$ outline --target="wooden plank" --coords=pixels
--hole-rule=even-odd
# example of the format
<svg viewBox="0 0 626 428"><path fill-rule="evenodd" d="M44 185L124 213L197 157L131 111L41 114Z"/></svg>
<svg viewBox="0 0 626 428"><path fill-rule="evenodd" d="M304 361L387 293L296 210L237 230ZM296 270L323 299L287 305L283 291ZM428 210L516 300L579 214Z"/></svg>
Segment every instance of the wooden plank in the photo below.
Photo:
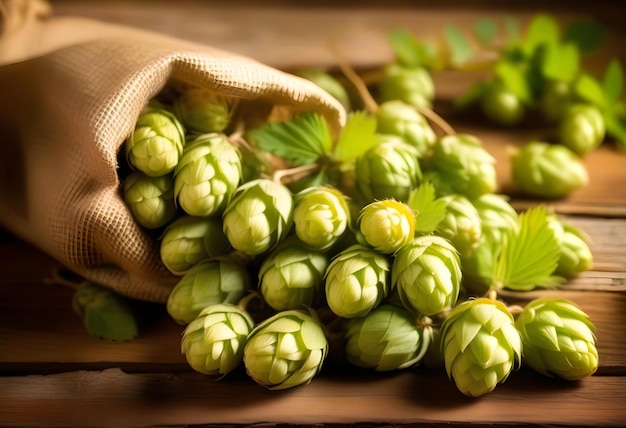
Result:
<svg viewBox="0 0 626 428"><path fill-rule="evenodd" d="M12 426L170 426L240 424L379 424L469 425L520 424L528 426L621 426L626 420L626 377L591 377L576 383L555 381L523 370L514 373L493 392L478 399L464 397L442 372L435 373L413 370L400 373L365 376L358 373L323 373L308 385L285 391L269 391L257 385L241 373L236 373L218 382L195 373L163 373L127 374L116 368L99 372L83 371L41 376L8 377L0 378L0 423Z"/></svg>

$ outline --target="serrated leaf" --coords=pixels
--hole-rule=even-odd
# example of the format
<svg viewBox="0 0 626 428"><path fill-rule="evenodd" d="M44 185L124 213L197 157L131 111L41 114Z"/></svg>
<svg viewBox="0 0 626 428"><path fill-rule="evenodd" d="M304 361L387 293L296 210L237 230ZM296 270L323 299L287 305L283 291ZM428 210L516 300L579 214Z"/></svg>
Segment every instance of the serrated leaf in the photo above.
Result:
<svg viewBox="0 0 626 428"><path fill-rule="evenodd" d="M494 75L500 79L508 89L515 93L522 101L527 102L531 100L531 92L526 77L525 71L516 65L507 61L499 61L494 68Z"/></svg>
<svg viewBox="0 0 626 428"><path fill-rule="evenodd" d="M365 111L350 112L345 125L340 134L332 154L332 159L342 162L350 161L358 157L378 142L376 135L377 122L375 117Z"/></svg>
<svg viewBox="0 0 626 428"><path fill-rule="evenodd" d="M486 18L482 18L475 21L473 26L474 34L479 42L484 45L490 45L493 41L497 33L497 27L494 20Z"/></svg>
<svg viewBox="0 0 626 428"><path fill-rule="evenodd" d="M539 47L543 45L553 45L558 44L560 37L560 29L558 23L551 17L545 14L538 14L531 20L522 44L524 50L529 56Z"/></svg>
<svg viewBox="0 0 626 428"><path fill-rule="evenodd" d="M429 233L434 231L445 216L447 207L444 200L436 198L436 190L434 185L430 182L426 181L411 192L406 204L416 212L416 222L415 231L422 233Z"/></svg>
<svg viewBox="0 0 626 428"><path fill-rule="evenodd" d="M320 157L329 156L332 144L332 137L327 123L323 117L316 113L307 112L288 120L281 122L270 122L253 132L253 137L261 149L288 160L295 166L314 164Z"/></svg>
<svg viewBox="0 0 626 428"><path fill-rule="evenodd" d="M615 102L622 96L624 83L623 82L624 78L623 71L620 61L614 58L607 67L602 83L603 90L608 100Z"/></svg>
<svg viewBox="0 0 626 428"><path fill-rule="evenodd" d="M494 282L502 287L520 291L528 291L548 282L558 263L560 252L558 241L553 228L550 226L546 210L543 205L538 205L520 214L518 218L519 228L508 233L494 268Z"/></svg>
<svg viewBox="0 0 626 428"><path fill-rule="evenodd" d="M449 24L444 27L444 35L451 53L451 62L456 65L464 64L472 55L472 50L466 38L458 28Z"/></svg>
<svg viewBox="0 0 626 428"><path fill-rule="evenodd" d="M433 60L436 54L432 45L420 41L413 35L405 29L395 29L389 32L389 42L395 54L398 63L408 67L418 67L420 66L429 67L433 65Z"/></svg>
<svg viewBox="0 0 626 428"><path fill-rule="evenodd" d="M602 86L595 78L588 74L582 73L574 83L574 92L580 97L590 103L593 104L602 109L607 108L607 98Z"/></svg>
<svg viewBox="0 0 626 428"><path fill-rule="evenodd" d="M579 19L570 23L565 29L563 36L563 42L570 42L576 45L581 53L584 54L594 51L600 48L604 37L604 29L602 25L595 21L587 19Z"/></svg>
<svg viewBox="0 0 626 428"><path fill-rule="evenodd" d="M580 67L580 57L578 49L575 45L569 43L567 44L561 44L547 45L544 51L542 67L542 73L545 78L567 82L571 82L578 74Z"/></svg>

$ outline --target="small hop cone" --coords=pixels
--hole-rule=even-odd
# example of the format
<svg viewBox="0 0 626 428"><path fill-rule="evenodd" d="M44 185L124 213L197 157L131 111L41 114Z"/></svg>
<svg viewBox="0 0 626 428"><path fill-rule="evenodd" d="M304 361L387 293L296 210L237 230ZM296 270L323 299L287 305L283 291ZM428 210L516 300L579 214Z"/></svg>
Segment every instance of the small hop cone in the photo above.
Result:
<svg viewBox="0 0 626 428"><path fill-rule="evenodd" d="M321 369L328 352L328 343L322 327L317 318L310 313L298 310L289 310L280 312L262 321L251 331L244 349L244 365L249 376L260 385L272 390L286 389L301 385L308 384Z"/></svg>
<svg viewBox="0 0 626 428"><path fill-rule="evenodd" d="M584 312L572 302L565 299L546 297L536 299L527 304L517 318L515 324L521 335L523 346L523 353L524 363L538 372L551 377L557 377L572 381L579 380L592 375L597 370L599 357L595 344L595 327Z"/></svg>
<svg viewBox="0 0 626 428"><path fill-rule="evenodd" d="M513 317L505 305L500 302L486 298L464 301L453 309L442 325L441 330L441 344L444 357L446 372L463 394L473 397L481 396L494 390L498 384L504 382L514 368L519 366L522 347L520 335L515 327Z"/></svg>
<svg viewBox="0 0 626 428"><path fill-rule="evenodd" d="M221 133L227 128L231 121L233 115L238 104L236 100L227 98L216 94L208 89L195 87L186 89L174 102L174 111L188 130L192 133L200 134L211 133Z"/></svg>
<svg viewBox="0 0 626 428"><path fill-rule="evenodd" d="M567 109L559 125L559 142L567 147L580 156L584 156L597 148L603 141L606 135L606 127L604 118L600 109L592 104L584 103L579 103L571 106Z"/></svg>
<svg viewBox="0 0 626 428"><path fill-rule="evenodd" d="M360 232L365 241L376 250L384 254L391 254L395 252L405 245L412 241L415 233L415 225L416 221L414 211L405 203L390 199L371 202L362 208L357 219L357 224Z"/></svg>
<svg viewBox="0 0 626 428"><path fill-rule="evenodd" d="M420 157L424 155L433 145L436 140L436 135L426 119L415 107L397 99L384 102L380 104L376 112L377 124L377 133L396 135L402 138L406 142L417 148Z"/></svg>
<svg viewBox="0 0 626 428"><path fill-rule="evenodd" d="M482 234L482 222L479 214L476 208L468 198L460 194L451 194L440 198L445 201L447 208L445 216L436 229L435 234L449 240L459 252L462 258L468 255L479 245Z"/></svg>
<svg viewBox="0 0 626 428"><path fill-rule="evenodd" d="M405 309L388 304L383 304L363 317L348 319L345 336L346 340L345 352L348 362L358 367L369 368L378 371L390 371L408 368L418 364L425 355L430 343L431 327L419 327L417 318Z"/></svg>
<svg viewBox="0 0 626 428"><path fill-rule="evenodd" d="M565 278L571 278L582 272L586 271L592 268L593 264L593 255L588 245L583 238L582 234L578 230L571 226L565 224L562 236L561 250L557 267L554 273Z"/></svg>
<svg viewBox="0 0 626 428"><path fill-rule="evenodd" d="M123 196L125 201L135 220L142 226L148 229L156 229L164 226L174 219L177 213L174 197L174 187L172 177L168 175L156 177L151 177L139 171L135 171L126 177L123 184Z"/></svg>
<svg viewBox="0 0 626 428"><path fill-rule="evenodd" d="M231 372L242 363L244 347L247 341L248 335L254 326L254 321L248 313L236 305L230 304L213 304L203 309L195 319L188 324L184 330L181 342L181 350L191 368L200 373L222 377Z"/></svg>
<svg viewBox="0 0 626 428"><path fill-rule="evenodd" d="M385 68L383 77L379 83L380 96L382 101L399 100L418 108L427 108L431 106L435 95L435 87L433 79L429 71L423 67L411 67L393 63Z"/></svg>

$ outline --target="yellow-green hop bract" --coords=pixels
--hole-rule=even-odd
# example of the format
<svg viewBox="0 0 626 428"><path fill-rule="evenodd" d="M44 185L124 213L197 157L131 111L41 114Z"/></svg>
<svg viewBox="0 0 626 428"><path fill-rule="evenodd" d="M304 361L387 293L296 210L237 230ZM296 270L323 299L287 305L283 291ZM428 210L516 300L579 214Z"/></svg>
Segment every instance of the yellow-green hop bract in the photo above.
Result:
<svg viewBox="0 0 626 428"><path fill-rule="evenodd" d="M455 383L460 392L468 396L477 397L490 392L500 383L504 382L514 368L519 366L522 349L520 334L515 327L513 317L505 305L498 301L485 298L478 298L473 300L468 300L456 306L443 323L441 329L441 342L447 374Z"/></svg>
<svg viewBox="0 0 626 428"><path fill-rule="evenodd" d="M318 320L308 312L297 310L290 310L280 312L262 321L251 331L244 349L244 362L248 375L259 384L271 390L281 390L301 385L308 384L321 369L328 352L328 343L322 327Z"/></svg>
<svg viewBox="0 0 626 428"><path fill-rule="evenodd" d="M254 321L248 313L236 305L230 304L213 304L202 310L195 319L190 322L184 330L181 342L181 350L191 368L200 373L208 375L223 376L231 372L242 363L244 347L247 341L248 335L254 326Z"/></svg>
<svg viewBox="0 0 626 428"><path fill-rule="evenodd" d="M426 68L418 66L414 67L406 66L394 63L387 66L384 70L383 76L379 83L378 87L382 101L396 100L400 100L410 105L420 108L431 106L435 95L435 86L431 75Z"/></svg>
<svg viewBox="0 0 626 428"><path fill-rule="evenodd" d="M237 100L221 96L206 88L193 87L185 90L174 102L174 111L177 116L191 133L220 133L224 131L230 123L236 107L238 104Z"/></svg>
<svg viewBox="0 0 626 428"><path fill-rule="evenodd" d="M595 345L595 327L584 312L572 302L566 299L552 297L536 298L527 304L517 318L515 324L521 335L523 346L523 360L525 364L542 374L553 377L557 377L572 381L582 379L595 373L598 367L598 352Z"/></svg>
<svg viewBox="0 0 626 428"><path fill-rule="evenodd" d="M175 115L164 109L153 107L146 107L141 112L136 122L134 130L125 142L126 157L131 167L150 176L158 176L165 175L173 171L183 151L185 136L184 128Z"/></svg>
<svg viewBox="0 0 626 428"><path fill-rule="evenodd" d="M224 303L237 304L250 288L250 279L247 270L240 264L233 259L226 256L206 260L196 265L181 277L172 290L167 300L166 305L167 312L177 323L184 324L191 322L207 306Z"/></svg>
<svg viewBox="0 0 626 428"><path fill-rule="evenodd" d="M139 171L135 171L127 176L124 180L123 185L123 196L125 202L132 214L134 219L142 226L149 229L159 228L167 224L174 219L177 213L177 209L174 199L174 188L172 176L168 175L156 177L149 176Z"/></svg>
<svg viewBox="0 0 626 428"><path fill-rule="evenodd" d="M297 193L294 198L294 208L293 217L295 233L305 246L318 250L327 250L335 244L348 228L351 219L349 206L343 193L337 189L324 186L313 186L305 189Z"/></svg>
<svg viewBox="0 0 626 428"><path fill-rule="evenodd" d="M363 317L348 319L345 336L346 340L345 352L347 361L355 366L373 369L377 371L390 371L408 368L417 364L424 356L430 344L431 331L429 327L419 327L417 318L405 309L387 304L378 307Z"/></svg>
<svg viewBox="0 0 626 428"><path fill-rule="evenodd" d="M388 257L366 246L356 244L345 249L332 259L326 271L325 280L325 291L327 303L332 312L341 317L350 318L364 316L381 303L389 295L390 285L390 262Z"/></svg>
<svg viewBox="0 0 626 428"><path fill-rule="evenodd" d="M234 192L242 180L242 169L240 151L220 134L204 134L186 144L179 162L174 171L175 196L179 205L188 215L203 216L221 215Z"/></svg>
<svg viewBox="0 0 626 428"><path fill-rule="evenodd" d="M208 218L189 216L181 216L169 224L161 237L160 250L160 258L169 271L177 275L182 275L199 262L209 258L219 256L228 252L231 248L227 238L222 229L221 218Z"/></svg>
<svg viewBox="0 0 626 428"><path fill-rule="evenodd" d="M455 305L459 296L460 284L462 276L460 259L458 253L448 240L437 236L422 236L416 238L409 244L401 248L395 255L391 271L392 286L396 289L403 306L414 313L431 316L441 313Z"/></svg>
<svg viewBox="0 0 626 428"><path fill-rule="evenodd" d="M419 156L423 156L432 146L436 139L436 135L426 119L415 107L397 99L381 103L376 111L377 127L377 132L384 134L390 134L399 136L406 142L417 148Z"/></svg>
<svg viewBox="0 0 626 428"><path fill-rule="evenodd" d="M385 254L392 254L403 246L412 241L415 233L415 214L411 208L404 203L390 199L386 199L369 203L361 209L357 222L359 230L366 242L376 250Z"/></svg>
<svg viewBox="0 0 626 428"><path fill-rule="evenodd" d="M568 108L559 125L559 142L566 146L578 155L583 156L597 148L604 140L606 133L606 125L602 113L599 108L593 105L584 103L575 104Z"/></svg>
<svg viewBox="0 0 626 428"><path fill-rule="evenodd" d="M519 189L527 195L546 198L559 198L567 196L572 192L587 185L589 180L587 171L581 159L565 145L534 141L527 144L511 157L511 167L513 182Z"/></svg>
<svg viewBox="0 0 626 428"><path fill-rule="evenodd" d="M440 198L445 201L447 206L446 213L443 220L439 224L435 232L436 234L449 240L459 252L462 257L471 253L478 245L482 235L482 221L476 208L467 197L460 194L451 194Z"/></svg>
<svg viewBox="0 0 626 428"><path fill-rule="evenodd" d="M324 273L328 265L328 257L320 251L305 248L297 240L293 240L277 247L263 259L258 274L259 282L258 287L264 300L269 306L278 311L293 309L299 309L305 306L309 307L318 301L322 291Z"/></svg>
<svg viewBox="0 0 626 428"><path fill-rule="evenodd" d="M379 143L369 149L356 160L355 169L356 186L362 197L367 203L379 199L395 199L403 202L407 200L410 192L421 182L421 169L418 158L419 154L417 149L396 136L387 136Z"/></svg>
<svg viewBox="0 0 626 428"><path fill-rule="evenodd" d="M565 225L562 237L561 246L561 250L558 264L554 274L567 278L573 277L580 273L591 269L593 265L593 255L589 247L581 235L578 230L569 225Z"/></svg>

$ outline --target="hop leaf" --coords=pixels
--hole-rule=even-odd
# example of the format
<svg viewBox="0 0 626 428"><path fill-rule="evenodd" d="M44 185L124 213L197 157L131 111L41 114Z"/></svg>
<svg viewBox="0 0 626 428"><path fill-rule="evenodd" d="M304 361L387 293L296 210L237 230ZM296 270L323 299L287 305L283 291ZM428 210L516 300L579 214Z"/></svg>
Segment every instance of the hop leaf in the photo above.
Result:
<svg viewBox="0 0 626 428"><path fill-rule="evenodd" d="M376 136L377 123L376 118L363 111L351 112L346 123L341 132L333 151L332 155L333 159L340 161L350 161L360 156L370 148L378 143Z"/></svg>
<svg viewBox="0 0 626 428"><path fill-rule="evenodd" d="M415 232L428 233L433 232L444 218L446 214L446 201L435 197L436 191L435 186L430 182L426 181L410 192L407 205L415 211L416 215L416 223Z"/></svg>

